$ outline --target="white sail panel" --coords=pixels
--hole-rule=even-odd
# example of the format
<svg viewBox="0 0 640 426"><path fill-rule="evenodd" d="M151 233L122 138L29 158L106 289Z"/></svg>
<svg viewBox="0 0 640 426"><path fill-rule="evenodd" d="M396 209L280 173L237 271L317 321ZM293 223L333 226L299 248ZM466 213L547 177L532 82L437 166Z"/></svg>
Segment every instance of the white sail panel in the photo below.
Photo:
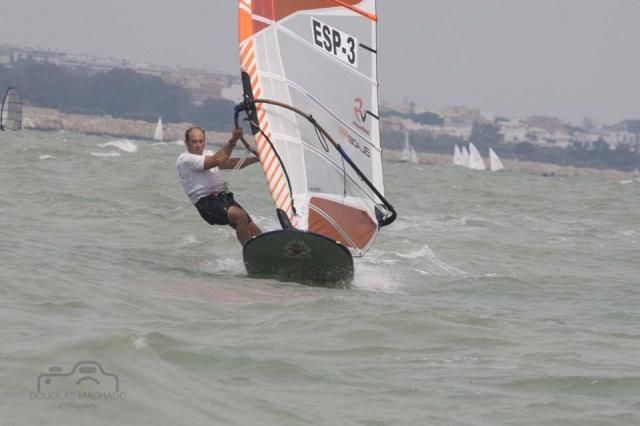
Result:
<svg viewBox="0 0 640 426"><path fill-rule="evenodd" d="M380 194L384 195L379 127L375 1L333 0L239 0L240 55L245 80L245 94L257 99L273 100L296 108L313 117L333 138ZM343 243L357 255L365 252L377 234L380 203L358 175L345 161L342 154L319 134L317 128L296 113L268 103L259 103L256 108L259 131L256 140L262 164L276 207L284 212L298 229L316 232Z"/></svg>

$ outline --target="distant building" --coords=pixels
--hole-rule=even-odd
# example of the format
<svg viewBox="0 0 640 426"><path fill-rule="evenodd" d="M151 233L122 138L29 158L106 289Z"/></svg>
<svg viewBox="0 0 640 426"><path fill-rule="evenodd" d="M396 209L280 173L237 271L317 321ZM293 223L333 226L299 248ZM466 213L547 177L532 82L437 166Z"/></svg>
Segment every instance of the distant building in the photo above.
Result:
<svg viewBox="0 0 640 426"><path fill-rule="evenodd" d="M463 106L453 106L455 107L450 107L438 112L439 115L443 118L445 127L467 127L471 128L475 122L486 124L492 122L481 111L477 109L468 108Z"/></svg>
<svg viewBox="0 0 640 426"><path fill-rule="evenodd" d="M512 119L507 121L503 120L496 122L499 132L503 137L504 142L509 143L518 143L527 141L527 125L521 121L517 119Z"/></svg>
<svg viewBox="0 0 640 426"><path fill-rule="evenodd" d="M638 143L638 134L632 133L625 131L619 131L601 130L599 134L610 146L615 146L619 144L627 144L632 145Z"/></svg>
<svg viewBox="0 0 640 426"><path fill-rule="evenodd" d="M532 116L523 120L526 125L537 128L542 129L550 133L559 132L570 133L572 127L568 124L555 117L539 116Z"/></svg>

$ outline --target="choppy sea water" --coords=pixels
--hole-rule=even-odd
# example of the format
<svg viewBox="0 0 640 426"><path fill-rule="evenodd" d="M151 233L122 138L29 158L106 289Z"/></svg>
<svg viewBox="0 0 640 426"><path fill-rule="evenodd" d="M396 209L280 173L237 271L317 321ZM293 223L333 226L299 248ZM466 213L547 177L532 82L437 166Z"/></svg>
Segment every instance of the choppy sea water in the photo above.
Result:
<svg viewBox="0 0 640 426"><path fill-rule="evenodd" d="M514 173L479 173L452 167L385 163L386 193L399 212L399 221L382 232L372 250L356 263L356 278L352 290L332 290L246 277L238 244L230 228L206 226L183 194L173 167L181 145L79 135L70 132L0 132L0 424L99 425L124 424L175 425L417 425L640 425L640 182L584 178L550 178ZM264 229L276 229L277 223L261 172L256 167L228 176L237 198Z"/></svg>

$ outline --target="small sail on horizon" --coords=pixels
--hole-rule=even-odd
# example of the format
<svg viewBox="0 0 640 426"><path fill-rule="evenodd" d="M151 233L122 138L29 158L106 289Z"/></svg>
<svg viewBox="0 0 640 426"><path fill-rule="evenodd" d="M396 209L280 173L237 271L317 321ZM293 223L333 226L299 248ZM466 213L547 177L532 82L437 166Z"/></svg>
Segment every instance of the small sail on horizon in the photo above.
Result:
<svg viewBox="0 0 640 426"><path fill-rule="evenodd" d="M22 129L22 103L16 89L12 87L8 88L4 97L0 113L0 130L10 130L17 131Z"/></svg>
<svg viewBox="0 0 640 426"><path fill-rule="evenodd" d="M491 171L494 172L504 170L504 167L502 161L492 148L489 148L490 168Z"/></svg>
<svg viewBox="0 0 640 426"><path fill-rule="evenodd" d="M154 133L153 139L156 141L163 141L164 139L164 134L162 118L160 117L159 116Z"/></svg>
<svg viewBox="0 0 640 426"><path fill-rule="evenodd" d="M459 148L456 143L456 145L454 145L453 164L457 166L459 166L463 165L462 162L462 154Z"/></svg>
<svg viewBox="0 0 640 426"><path fill-rule="evenodd" d="M460 166L464 167L469 168L470 159L470 155L468 149L467 151L467 147L463 146L461 150Z"/></svg>
<svg viewBox="0 0 640 426"><path fill-rule="evenodd" d="M469 168L473 170L486 170L486 165L482 157L477 149L473 143L469 141Z"/></svg>
<svg viewBox="0 0 640 426"><path fill-rule="evenodd" d="M404 162L409 162L416 165L419 161L418 160L417 154L415 150L411 144L409 138L409 133L407 130L405 133L405 143L403 151L401 155L400 160Z"/></svg>
<svg viewBox="0 0 640 426"><path fill-rule="evenodd" d="M417 156L417 153L413 147L414 146L411 146L411 150L410 163L414 164L418 164L419 162L419 160Z"/></svg>

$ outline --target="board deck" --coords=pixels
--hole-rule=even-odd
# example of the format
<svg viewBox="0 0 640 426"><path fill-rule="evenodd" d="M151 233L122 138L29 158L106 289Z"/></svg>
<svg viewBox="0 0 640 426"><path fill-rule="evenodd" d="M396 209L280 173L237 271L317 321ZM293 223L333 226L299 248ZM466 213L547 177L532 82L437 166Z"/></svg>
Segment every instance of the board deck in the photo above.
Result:
<svg viewBox="0 0 640 426"><path fill-rule="evenodd" d="M354 267L352 255L346 247L326 237L314 233L290 229L286 229L264 233L246 243L243 250L243 255L245 266L249 275L253 277L273 278L285 281L293 281L308 285L337 288L349 287L354 275Z"/></svg>

